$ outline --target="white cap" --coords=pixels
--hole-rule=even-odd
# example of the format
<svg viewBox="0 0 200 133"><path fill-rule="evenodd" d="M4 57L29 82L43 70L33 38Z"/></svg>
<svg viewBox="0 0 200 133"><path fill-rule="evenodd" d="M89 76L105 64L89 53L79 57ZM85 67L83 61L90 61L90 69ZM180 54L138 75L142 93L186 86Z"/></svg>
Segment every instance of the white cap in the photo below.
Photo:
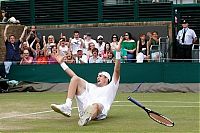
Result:
<svg viewBox="0 0 200 133"><path fill-rule="evenodd" d="M100 72L99 71L98 75L103 75L108 78L109 82L111 78L111 77L109 73L104 71Z"/></svg>
<svg viewBox="0 0 200 133"><path fill-rule="evenodd" d="M101 36L100 34L97 38L97 40L104 37L102 35Z"/></svg>

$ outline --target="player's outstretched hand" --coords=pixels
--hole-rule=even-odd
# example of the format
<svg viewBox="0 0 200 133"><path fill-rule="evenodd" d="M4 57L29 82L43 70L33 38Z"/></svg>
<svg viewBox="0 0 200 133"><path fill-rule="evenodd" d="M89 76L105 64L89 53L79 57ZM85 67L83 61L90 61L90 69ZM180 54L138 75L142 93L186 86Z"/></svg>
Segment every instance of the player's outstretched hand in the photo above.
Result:
<svg viewBox="0 0 200 133"><path fill-rule="evenodd" d="M54 55L54 57L57 61L60 65L63 61L64 59L64 56L62 56L57 53L58 54Z"/></svg>
<svg viewBox="0 0 200 133"><path fill-rule="evenodd" d="M121 36L117 46L116 47L116 51L120 52L121 48L121 44L124 38L125 37Z"/></svg>

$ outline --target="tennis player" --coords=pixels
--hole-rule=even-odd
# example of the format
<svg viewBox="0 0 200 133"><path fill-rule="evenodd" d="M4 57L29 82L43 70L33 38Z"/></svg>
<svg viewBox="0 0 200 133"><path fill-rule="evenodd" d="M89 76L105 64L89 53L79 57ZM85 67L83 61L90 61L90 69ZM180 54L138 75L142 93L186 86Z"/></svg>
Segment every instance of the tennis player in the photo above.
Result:
<svg viewBox="0 0 200 133"><path fill-rule="evenodd" d="M116 59L113 72L112 79L109 73L104 71L103 72L99 72L97 78L97 83L95 84L90 83L75 74L63 61L63 57L59 55L56 56L56 58L62 68L71 78L68 89L67 98L65 103L60 105L52 104L51 103L51 108L56 112L63 114L65 116L70 117L71 115L72 105L72 101L74 97L76 98L79 114L80 120L79 118L78 124L79 126L83 126L89 123L89 121L94 120L102 120L106 118L109 110L114 99L119 86L120 74L120 65L121 53L120 55L121 43L124 37L120 37L120 40L116 48Z"/></svg>

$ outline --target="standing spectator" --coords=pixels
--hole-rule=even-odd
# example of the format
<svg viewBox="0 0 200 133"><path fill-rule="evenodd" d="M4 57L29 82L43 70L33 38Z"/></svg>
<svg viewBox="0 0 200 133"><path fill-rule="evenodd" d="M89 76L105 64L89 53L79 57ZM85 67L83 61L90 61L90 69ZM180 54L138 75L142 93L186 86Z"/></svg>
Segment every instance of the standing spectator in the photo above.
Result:
<svg viewBox="0 0 200 133"><path fill-rule="evenodd" d="M10 67L12 64L12 62L16 62L21 60L20 55L20 45L25 34L25 32L27 29L27 27L25 26L23 31L19 39L19 40L16 41L15 35L13 34L12 33L9 37L9 39L8 41L7 34L7 30L9 26L10 25L6 25L5 27L4 34L4 38L6 49L6 55L4 64L5 66L5 70L8 75L10 68Z"/></svg>
<svg viewBox="0 0 200 133"><path fill-rule="evenodd" d="M48 39L46 44L45 36L43 36L43 44L47 49L47 53L50 54L51 52L52 47L55 46L56 46L55 40L53 35L49 35L48 38Z"/></svg>
<svg viewBox="0 0 200 133"><path fill-rule="evenodd" d="M182 27L184 27L180 30L179 31L176 38L178 42L177 53L177 58L180 59L192 59L191 53L192 51L192 46L195 41L197 41L197 37L195 31L192 29L188 28L188 22L185 20L182 21Z"/></svg>
<svg viewBox="0 0 200 133"><path fill-rule="evenodd" d="M1 22L6 23L8 21L7 14L4 10L1 10L2 18Z"/></svg>
<svg viewBox="0 0 200 133"><path fill-rule="evenodd" d="M41 46L43 46L42 41L41 43L42 37L41 33L37 32L37 28L36 30L37 27L34 25L33 24L30 28L30 32L28 33L27 40L30 45L33 41L33 40L37 38L38 40L39 38L39 42ZM36 47L36 43L37 43L36 41L33 45L34 50Z"/></svg>
<svg viewBox="0 0 200 133"><path fill-rule="evenodd" d="M29 54L29 52L26 48L23 52L23 56L20 62L20 64L32 64L33 60L33 56L32 58Z"/></svg>
<svg viewBox="0 0 200 133"><path fill-rule="evenodd" d="M112 51L114 51L115 50L117 45L118 45L118 40L119 42L118 36L115 34L113 34L111 40L111 44L110 42Z"/></svg>
<svg viewBox="0 0 200 133"><path fill-rule="evenodd" d="M140 61L142 64L143 60L144 59L148 59L147 52L147 45L148 47L147 42L146 35L145 34L141 34L138 41L137 42L136 57L138 63L138 59L143 59ZM142 57L139 57L140 56Z"/></svg>
<svg viewBox="0 0 200 133"><path fill-rule="evenodd" d="M85 34L84 39L85 49L88 49L89 45L90 42L91 44L91 42L95 44L95 46L97 42L93 39L92 38L90 33L86 33L86 36Z"/></svg>
<svg viewBox="0 0 200 133"><path fill-rule="evenodd" d="M136 57L136 43L132 36L133 35L129 32L125 32L124 37L124 41L122 43L122 48L126 50L127 52L127 59L129 63L135 62L134 61L134 60Z"/></svg>
<svg viewBox="0 0 200 133"><path fill-rule="evenodd" d="M102 58L98 55L98 49L96 48L95 47L92 51L92 55L89 59L89 63L103 63L103 62Z"/></svg>
<svg viewBox="0 0 200 133"><path fill-rule="evenodd" d="M84 41L81 37L80 39L80 35L79 31L74 31L73 36L74 37L69 40L70 46L70 48L72 51L73 56L76 56L78 49L83 49L84 43Z"/></svg>
<svg viewBox="0 0 200 133"><path fill-rule="evenodd" d="M65 40L62 38L61 38L57 46L58 50L58 54L62 55L60 56L64 56L69 52L69 48L68 45L67 45Z"/></svg>
<svg viewBox="0 0 200 133"><path fill-rule="evenodd" d="M102 55L101 55L104 50L105 42L103 40L103 36L101 35L100 34L97 38L97 42L95 46L97 48L99 52L99 56L103 58Z"/></svg>
<svg viewBox="0 0 200 133"><path fill-rule="evenodd" d="M81 64L88 63L88 60L87 55L83 54L83 50L82 49L78 49L77 51L77 55L75 59L76 63L77 64Z"/></svg>

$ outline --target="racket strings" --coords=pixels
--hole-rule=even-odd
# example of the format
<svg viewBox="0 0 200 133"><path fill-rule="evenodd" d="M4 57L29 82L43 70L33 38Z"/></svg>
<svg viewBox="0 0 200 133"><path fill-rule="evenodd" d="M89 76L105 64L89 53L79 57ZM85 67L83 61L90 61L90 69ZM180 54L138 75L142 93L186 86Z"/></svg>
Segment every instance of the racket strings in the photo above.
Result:
<svg viewBox="0 0 200 133"><path fill-rule="evenodd" d="M150 118L151 118L157 122L158 122L167 126L174 126L174 123L172 121L165 117L161 115L151 112L149 114Z"/></svg>

